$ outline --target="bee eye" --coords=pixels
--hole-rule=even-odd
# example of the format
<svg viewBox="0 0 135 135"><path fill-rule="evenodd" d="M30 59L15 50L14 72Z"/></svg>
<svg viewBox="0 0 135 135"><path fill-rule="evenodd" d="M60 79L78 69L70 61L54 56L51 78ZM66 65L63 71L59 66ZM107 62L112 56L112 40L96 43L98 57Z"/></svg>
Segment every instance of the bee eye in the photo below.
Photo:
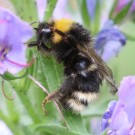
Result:
<svg viewBox="0 0 135 135"><path fill-rule="evenodd" d="M48 28L43 28L45 29L42 29L40 34L43 36L43 37L48 38L51 36L52 31Z"/></svg>
<svg viewBox="0 0 135 135"><path fill-rule="evenodd" d="M44 33L50 33L52 31L48 28L44 28L44 30L43 28L41 32Z"/></svg>

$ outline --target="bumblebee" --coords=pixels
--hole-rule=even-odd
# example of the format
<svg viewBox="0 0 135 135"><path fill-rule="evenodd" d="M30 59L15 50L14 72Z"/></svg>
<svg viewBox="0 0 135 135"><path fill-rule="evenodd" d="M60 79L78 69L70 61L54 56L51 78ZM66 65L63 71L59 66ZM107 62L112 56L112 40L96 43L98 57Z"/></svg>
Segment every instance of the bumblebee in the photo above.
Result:
<svg viewBox="0 0 135 135"><path fill-rule="evenodd" d="M28 44L29 47L37 46L37 49L42 51L45 52L54 54L56 58L60 63L62 62L64 66L64 71L65 79L61 86L58 90L46 97L43 103L43 108L45 104L45 103L52 100L55 100L66 109L70 109L74 111L75 112L80 112L92 101L96 99L98 94L100 90L100 86L102 85L103 80L106 80L111 87L112 89L112 93L113 93L117 92L117 88L113 79L112 72L108 66L104 63L100 56L97 55L93 48L94 43L90 32L81 25L80 24L68 19L59 19L61 20L56 20L48 22L39 23L38 27L36 29L35 27L37 40ZM47 47L47 43L50 43L51 47Z"/></svg>

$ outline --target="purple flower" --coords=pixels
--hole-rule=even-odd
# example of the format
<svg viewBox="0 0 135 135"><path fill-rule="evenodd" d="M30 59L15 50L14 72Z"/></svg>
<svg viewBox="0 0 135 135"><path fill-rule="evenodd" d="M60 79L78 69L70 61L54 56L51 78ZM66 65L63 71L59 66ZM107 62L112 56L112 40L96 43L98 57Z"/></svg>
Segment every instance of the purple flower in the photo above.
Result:
<svg viewBox="0 0 135 135"><path fill-rule="evenodd" d="M116 12L118 12L130 2L132 0L119 0L118 3L117 7L116 8ZM133 2L131 6L129 11L130 13L134 11L135 9L135 0L133 0Z"/></svg>
<svg viewBox="0 0 135 135"><path fill-rule="evenodd" d="M108 127L109 126L109 122L112 115L117 102L118 101L111 101L108 105L106 112L103 114L101 125L101 131L102 131Z"/></svg>
<svg viewBox="0 0 135 135"><path fill-rule="evenodd" d="M101 0L86 0L86 5L90 19L92 22L93 20L95 24L96 21L96 25L98 23L100 24L98 24L101 28L105 22L108 21L109 17L109 14L111 6L113 3L113 1ZM101 20L97 22L97 18Z"/></svg>
<svg viewBox="0 0 135 135"><path fill-rule="evenodd" d="M7 126L1 119L0 121L0 134L3 135L13 135L13 134L9 128Z"/></svg>
<svg viewBox="0 0 135 135"><path fill-rule="evenodd" d="M96 52L101 56L102 56L102 57L104 61L108 61L109 60L115 56L116 56L120 53L119 52L123 45L125 45L126 41L126 37L112 24L114 23L110 21L106 23L104 28L97 34L95 41L95 45L94 47Z"/></svg>
<svg viewBox="0 0 135 135"><path fill-rule="evenodd" d="M71 18L71 17L68 12L67 9L67 0L58 0L55 8L53 14L53 18L56 19L67 18ZM43 21L43 19L45 11L47 4L47 0L36 0L38 12L38 16L40 21Z"/></svg>
<svg viewBox="0 0 135 135"><path fill-rule="evenodd" d="M70 18L71 20L71 15L68 13L67 8L68 1L66 0L58 0L58 1L54 10L53 14L53 18L56 19L66 18Z"/></svg>
<svg viewBox="0 0 135 135"><path fill-rule="evenodd" d="M129 77L125 77L121 82L121 84L119 88L118 95L118 101L114 104L116 105L111 104L113 105L109 106L107 110L112 110L109 112L113 113L110 115L106 115L107 111L103 116L103 118L101 123L101 127L102 131L108 128L108 135L135 135L135 99L134 101L135 93L135 76L127 76Z"/></svg>
<svg viewBox="0 0 135 135"><path fill-rule="evenodd" d="M26 42L32 35L32 28L26 23L22 21L10 12L7 10L3 8L0 8L0 74L5 74L3 73L7 71L13 74L18 72L25 67L29 66L26 63L25 53L26 47L24 46L24 42Z"/></svg>
<svg viewBox="0 0 135 135"><path fill-rule="evenodd" d="M95 15L95 11L97 2L97 0L86 0L86 4L89 15L91 19L93 19Z"/></svg>
<svg viewBox="0 0 135 135"><path fill-rule="evenodd" d="M37 8L39 21L43 21L45 11L47 4L47 0L36 0Z"/></svg>

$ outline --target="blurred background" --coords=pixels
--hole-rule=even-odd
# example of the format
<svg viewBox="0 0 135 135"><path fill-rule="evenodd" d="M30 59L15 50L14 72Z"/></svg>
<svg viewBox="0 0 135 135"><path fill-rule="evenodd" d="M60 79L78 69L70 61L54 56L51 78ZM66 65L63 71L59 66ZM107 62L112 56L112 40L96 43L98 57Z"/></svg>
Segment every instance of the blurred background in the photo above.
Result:
<svg viewBox="0 0 135 135"><path fill-rule="evenodd" d="M101 134L100 128L101 118L107 107L110 100L117 99L117 94L113 95L109 93L109 88L105 83L102 87L98 99L89 105L87 109L83 111L81 115L77 115L70 112L62 112L69 128L68 131L64 125L63 121L53 102L47 104L46 109L48 113L46 117L42 111L41 106L43 100L46 95L35 83L28 78L29 74L33 76L50 92L58 89L63 79L62 64L57 63L57 62L53 56L45 56L39 52L34 48L30 49L26 47L26 57L28 61L35 57L35 63L30 67L26 68L15 74L7 73L9 74L1 74L0 83L0 135L28 135L26 134L38 135L97 135ZM111 1L105 0L38 0L0 0L0 8L4 8L22 20L28 23L47 21L52 18L54 19L69 18L81 24L88 29L91 33L95 42L93 46L95 50L104 60L112 70L115 81L119 85L123 77L130 75L134 75L135 71L135 65L134 61L135 55L134 51L135 49L135 0L113 0ZM3 28L1 24L2 10L0 10L0 34ZM11 31L7 31L9 35L13 36ZM29 27L37 27L36 23ZM32 40L36 39L35 38L34 34ZM2 53L0 49L0 58ZM3 85L2 80L5 80ZM1 71L1 64L0 69Z"/></svg>

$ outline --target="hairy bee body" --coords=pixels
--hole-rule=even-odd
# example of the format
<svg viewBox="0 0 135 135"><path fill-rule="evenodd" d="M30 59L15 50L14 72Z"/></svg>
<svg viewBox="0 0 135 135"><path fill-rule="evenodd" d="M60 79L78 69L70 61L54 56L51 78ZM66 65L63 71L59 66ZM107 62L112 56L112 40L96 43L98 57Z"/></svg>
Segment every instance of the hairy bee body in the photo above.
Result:
<svg viewBox="0 0 135 135"><path fill-rule="evenodd" d="M46 23L42 23L38 25L37 32L37 41L29 44L29 46L37 46L39 50L40 49L49 52L51 51L56 57L56 59L64 64L64 70L65 80L58 91L56 95L54 96L62 106L66 109L68 108L76 112L80 112L81 111L92 101L96 99L97 95L99 92L100 85L102 84L102 80L108 75L110 79L111 80L112 80L111 71L103 62L101 58L95 53L92 47L93 43L91 35L83 26L70 20L66 19L62 19L60 20ZM51 43L51 48L48 48L46 45L47 41ZM106 72L101 70L105 70L108 69L108 71ZM117 89L116 87L115 90Z"/></svg>
<svg viewBox="0 0 135 135"><path fill-rule="evenodd" d="M71 31L70 29L67 34L69 35L66 40L64 39L62 40L58 43L54 45L53 50L55 55L58 60L59 61L64 63L64 73L66 77L66 78L59 91L60 91L60 95L61 95L59 99L60 103L65 107L63 108L69 108L75 111L79 112L83 110L89 103L90 102L96 98L98 96L96 96L99 91L99 87L102 82L102 77L99 76L96 65L92 62L92 60L87 58L87 56L78 49L78 45L87 45L91 44L92 40L89 32L85 29L79 24L78 23L74 23L71 27Z"/></svg>

